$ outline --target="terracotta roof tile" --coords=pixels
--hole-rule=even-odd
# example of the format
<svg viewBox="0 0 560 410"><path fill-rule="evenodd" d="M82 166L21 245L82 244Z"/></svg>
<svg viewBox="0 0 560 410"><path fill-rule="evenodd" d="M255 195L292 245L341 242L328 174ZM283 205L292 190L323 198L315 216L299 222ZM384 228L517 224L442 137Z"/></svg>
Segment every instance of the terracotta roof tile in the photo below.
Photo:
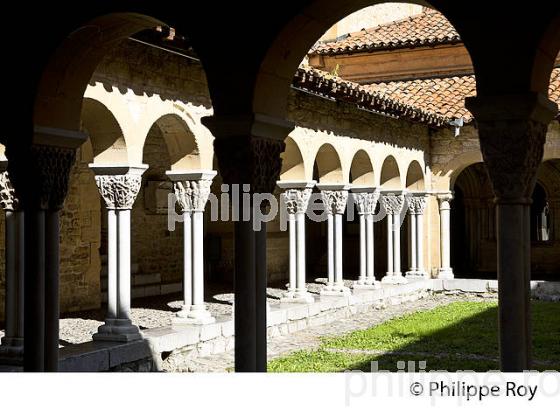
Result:
<svg viewBox="0 0 560 410"><path fill-rule="evenodd" d="M475 77L471 75L443 78L387 82L363 85L348 81L319 70L310 68L299 68L293 80L293 87L335 99L348 102L369 110L398 118L403 118L424 123L431 126L441 127L446 125L453 119L462 118L466 124L473 120L473 116L465 107L464 101L465 97L476 95ZM549 91L549 98L560 105L560 67L553 70Z"/></svg>
<svg viewBox="0 0 560 410"><path fill-rule="evenodd" d="M373 112L397 118L405 118L409 120L424 123L431 126L445 126L448 122L448 118L420 107L413 106L403 101L397 100L386 94L384 95L373 90L368 86L363 86L353 82L347 81L319 70L305 67L307 68L299 68L295 75L292 83L295 88L340 101L344 101Z"/></svg>
<svg viewBox="0 0 560 410"><path fill-rule="evenodd" d="M389 23L350 34L342 40L316 44L309 54L333 55L340 54L349 54L382 49L408 48L461 42L460 37L458 33L442 14L434 10L427 10L420 14L401 20Z"/></svg>

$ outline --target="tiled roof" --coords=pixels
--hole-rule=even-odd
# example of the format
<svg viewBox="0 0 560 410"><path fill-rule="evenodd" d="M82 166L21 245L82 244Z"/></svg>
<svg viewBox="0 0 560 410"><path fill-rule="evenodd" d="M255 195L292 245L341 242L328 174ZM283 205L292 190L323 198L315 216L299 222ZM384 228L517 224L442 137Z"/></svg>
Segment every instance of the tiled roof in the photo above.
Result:
<svg viewBox="0 0 560 410"><path fill-rule="evenodd" d="M310 68L299 68L292 83L294 87L319 95L352 103L368 110L398 118L404 118L437 127L446 126L452 119L462 118L467 123L473 121L473 116L465 107L464 101L465 97L476 96L475 76L471 75L445 78L435 78L419 80L401 81L363 85L341 79L322 71ZM553 70L549 90L549 98L560 105L560 67Z"/></svg>
<svg viewBox="0 0 560 410"><path fill-rule="evenodd" d="M341 54L350 54L384 49L409 48L461 42L460 36L453 27L442 14L434 10L427 10L420 14L408 18L352 33L342 40L317 44L310 52L310 54L332 55Z"/></svg>
<svg viewBox="0 0 560 410"><path fill-rule="evenodd" d="M397 118L405 118L410 120L420 122L432 126L445 126L448 122L448 118L437 113L428 111L423 108L413 106L403 101L400 101L386 94L384 95L375 91L368 86L363 86L353 82L347 81L319 70L311 68L299 68L294 77L293 82L293 86L297 89L304 90L308 92L341 101L349 102L367 110Z"/></svg>
<svg viewBox="0 0 560 410"><path fill-rule="evenodd" d="M465 97L476 95L476 88L475 77L471 75L457 77L424 79L405 81L396 81L384 83L376 83L362 86L371 91L439 115L451 120L452 119L461 117L467 122L472 121L472 114L465 108L464 101Z"/></svg>
<svg viewBox="0 0 560 410"><path fill-rule="evenodd" d="M406 104L449 119L462 118L466 122L472 121L473 116L465 107L464 101L465 97L476 96L476 84L474 75L453 77L424 79L405 81L396 81L384 83L377 83L361 86L378 94ZM549 98L560 105L560 68L555 68L552 73L549 90Z"/></svg>

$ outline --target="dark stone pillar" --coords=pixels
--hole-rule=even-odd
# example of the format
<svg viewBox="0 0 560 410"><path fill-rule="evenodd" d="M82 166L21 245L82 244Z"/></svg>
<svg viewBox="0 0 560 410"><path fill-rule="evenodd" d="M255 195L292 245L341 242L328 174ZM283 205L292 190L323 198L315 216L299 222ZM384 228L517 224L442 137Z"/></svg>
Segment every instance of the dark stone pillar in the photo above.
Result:
<svg viewBox="0 0 560 410"><path fill-rule="evenodd" d="M281 170L280 155L285 148L284 140L292 129L293 125L282 121L249 115L230 117L220 116L206 117L203 122L212 132L215 137L214 146L221 175L225 184L250 184L250 193L273 193ZM251 204L241 204L248 208L248 218L235 222L235 241L234 245L235 261L234 283L235 295L235 371L240 372L266 372L266 285L267 281L266 260L266 226L263 222L260 232L254 229L254 204L251 198ZM244 213L241 209L240 213L241 219Z"/></svg>
<svg viewBox="0 0 560 410"><path fill-rule="evenodd" d="M9 172L25 214L24 243L25 264L24 270L24 371L58 371L59 319L59 213L67 193L70 172L75 160L76 150L85 140L84 134L61 130L36 127L34 138L37 143L26 149L14 150L14 158L9 157ZM62 146L50 145L55 141Z"/></svg>
<svg viewBox="0 0 560 410"><path fill-rule="evenodd" d="M496 97L474 97L467 100L467 106L475 116L478 126L482 153L495 194L497 226L497 260L499 295L499 321L500 365L502 371L523 371L531 368L530 284L530 238L529 215L531 197L536 181L536 174L542 158L548 123L554 118L556 107L544 95L533 93L523 95L512 95Z"/></svg>

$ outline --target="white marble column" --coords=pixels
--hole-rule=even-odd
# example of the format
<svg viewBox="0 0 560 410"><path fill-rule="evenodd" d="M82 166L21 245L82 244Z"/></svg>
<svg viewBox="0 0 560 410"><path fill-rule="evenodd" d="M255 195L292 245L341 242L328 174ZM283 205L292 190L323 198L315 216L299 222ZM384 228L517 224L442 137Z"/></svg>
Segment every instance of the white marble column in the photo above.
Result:
<svg viewBox="0 0 560 410"><path fill-rule="evenodd" d="M403 276L401 270L400 239L401 213L405 204L404 197L401 191L383 191L380 197L381 203L384 208L387 215L387 222L388 238L387 242L388 250L388 269L386 275L382 279L382 283L395 284L403 284L408 282Z"/></svg>
<svg viewBox="0 0 560 410"><path fill-rule="evenodd" d="M5 308L4 312L5 320L5 334L1 341L0 350L0 364L21 365L23 361L23 353L24 341L23 337L24 325L23 318L24 264L24 241L23 211L19 209L18 202L6 171L7 161L1 161L0 166L4 171L0 171L0 205L5 211Z"/></svg>
<svg viewBox="0 0 560 410"><path fill-rule="evenodd" d="M314 297L307 291L306 282L306 258L305 253L306 249L305 236L305 215L311 194L315 181L307 182L291 181L293 182L279 181L278 186L286 190L282 195L282 199L287 211L289 226L289 240L290 280L287 291L281 299L281 303L314 303Z"/></svg>
<svg viewBox="0 0 560 410"><path fill-rule="evenodd" d="M329 273L329 280L327 284L321 292L321 296L349 296L351 292L349 288L344 285L343 278L343 228L342 220L348 198L348 186L343 184L319 184L318 186L321 191L323 201L328 218L328 222L329 238L328 243Z"/></svg>
<svg viewBox="0 0 560 410"><path fill-rule="evenodd" d="M425 269L424 263L423 226L423 216L426 205L426 197L424 193L412 193L406 197L408 206L409 224L409 229L410 265L409 269L406 273L406 277L426 278L428 275Z"/></svg>
<svg viewBox="0 0 560 410"><path fill-rule="evenodd" d="M379 287L379 282L375 280L374 271L374 248L373 217L379 196L379 192L373 188L352 188L352 197L356 205L358 211L360 228L360 275L358 281L353 284L354 289L374 289Z"/></svg>
<svg viewBox="0 0 560 410"><path fill-rule="evenodd" d="M440 217L440 238L441 266L438 272L438 278L445 279L450 279L455 278L450 263L450 214L451 208L450 203L453 198L452 192L447 192L449 193L438 194Z"/></svg>
<svg viewBox="0 0 560 410"><path fill-rule="evenodd" d="M104 324L99 327L97 333L92 336L95 341L106 341L129 342L143 338L138 327L131 322L131 272L130 268L131 240L131 210L141 187L142 175L148 167L144 165L134 166L113 166L90 164L90 168L94 172L97 185L101 196L104 200L108 212L108 297L107 316Z"/></svg>
<svg viewBox="0 0 560 410"><path fill-rule="evenodd" d="M175 324L206 324L215 322L215 318L211 316L204 302L204 253L203 249L204 237L203 221L204 217L204 209L210 195L212 181L217 172L210 170L197 170L193 171L169 171L165 174L174 182L174 193L184 217L184 303L173 322Z"/></svg>

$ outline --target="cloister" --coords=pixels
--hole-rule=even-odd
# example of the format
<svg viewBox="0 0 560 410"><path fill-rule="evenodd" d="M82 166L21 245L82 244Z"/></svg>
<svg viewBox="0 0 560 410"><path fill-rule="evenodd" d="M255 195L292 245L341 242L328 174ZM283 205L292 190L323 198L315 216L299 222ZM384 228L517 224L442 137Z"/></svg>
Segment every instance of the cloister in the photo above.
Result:
<svg viewBox="0 0 560 410"><path fill-rule="evenodd" d="M276 14L257 7L244 14L245 5L225 6L223 17L215 16L210 5L195 5L185 18L179 5L130 4L86 6L72 20L41 9L52 21L34 15L30 23L34 33L49 32L35 39L39 50L34 56L8 50L32 68L28 78L14 68L8 91L16 96L4 115L11 119L0 136L1 190L4 277L0 297L5 333L0 344L0 364L28 371L55 371L60 368L59 321L61 315L106 308L105 321L92 336L92 346L122 346L148 340L157 354L185 347L185 342L163 342L172 331L176 338L218 327L220 335L235 337L235 371L266 371L267 327L342 307L365 304L389 295L406 298L415 292L463 286L452 280L478 278L480 286L498 291L500 315L500 367L507 372L531 368L529 302L533 280L557 282L560 264L560 125L556 108L560 97L560 10L558 5L540 1L530 9L492 10L489 5L442 1L418 2L419 15L403 22L381 24L379 31L423 24L421 19L440 18L454 34L429 44L385 45L355 45L353 36L315 43L334 24L348 14L379 2L318 0L275 4ZM180 293L183 302L167 329L141 329L131 316L132 299ZM225 322L207 307L211 291L232 288L235 298L232 315ZM276 306L268 306L268 283L284 288ZM410 66L392 63L387 54L405 53ZM228 32L237 32L247 47L233 45ZM256 201L259 194L275 200ZM487 41L507 36L508 42ZM446 90L432 97L431 90Z"/></svg>

